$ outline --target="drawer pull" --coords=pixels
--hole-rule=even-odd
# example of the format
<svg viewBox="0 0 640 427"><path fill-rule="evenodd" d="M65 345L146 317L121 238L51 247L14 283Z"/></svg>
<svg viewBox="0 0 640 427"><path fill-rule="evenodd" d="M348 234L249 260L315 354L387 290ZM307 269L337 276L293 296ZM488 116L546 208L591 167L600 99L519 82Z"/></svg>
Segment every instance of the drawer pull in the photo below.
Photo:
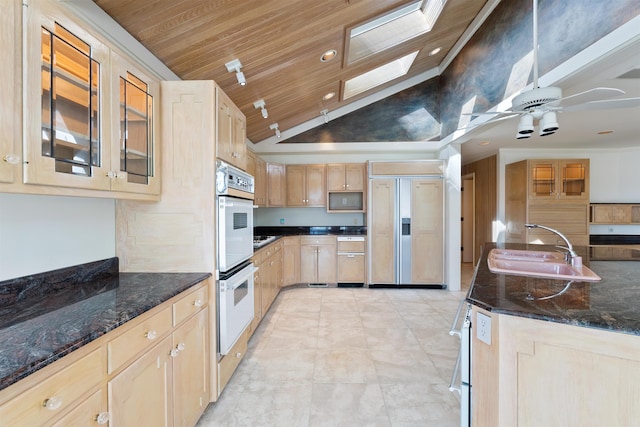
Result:
<svg viewBox="0 0 640 427"><path fill-rule="evenodd" d="M241 352L237 352L235 356L237 357L235 358L240 358L242 357L242 353Z"/></svg>
<svg viewBox="0 0 640 427"><path fill-rule="evenodd" d="M193 303L193 304L195 307L199 307L203 306L203 301L200 299L196 299Z"/></svg>
<svg viewBox="0 0 640 427"><path fill-rule="evenodd" d="M147 339L152 340L154 340L157 336L157 332L154 330L149 330L145 335Z"/></svg>
<svg viewBox="0 0 640 427"><path fill-rule="evenodd" d="M107 424L109 421L110 417L108 412L102 412L97 415L96 420L97 424Z"/></svg>
<svg viewBox="0 0 640 427"><path fill-rule="evenodd" d="M62 405L63 401L61 397L57 396L53 396L43 401L43 406L49 410L55 410L59 409Z"/></svg>

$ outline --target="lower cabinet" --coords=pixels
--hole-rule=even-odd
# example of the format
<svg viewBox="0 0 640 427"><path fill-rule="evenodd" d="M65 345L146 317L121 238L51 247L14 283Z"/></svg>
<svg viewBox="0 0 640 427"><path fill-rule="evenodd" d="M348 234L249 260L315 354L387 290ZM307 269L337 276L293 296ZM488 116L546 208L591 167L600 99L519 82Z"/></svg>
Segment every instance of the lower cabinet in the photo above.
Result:
<svg viewBox="0 0 640 427"><path fill-rule="evenodd" d="M280 239L255 252L252 258L253 263L257 270L254 274L254 318L249 328L249 336L253 333L268 310L275 299L284 283L284 270L283 266L284 258L284 239Z"/></svg>
<svg viewBox="0 0 640 427"><path fill-rule="evenodd" d="M304 283L336 283L336 240L335 236L301 236L300 243L300 280Z"/></svg>
<svg viewBox="0 0 640 427"><path fill-rule="evenodd" d="M210 401L210 373L208 286L210 280L206 280L146 313L136 318L0 392L0 426L75 426L110 425L114 427L139 426L194 426Z"/></svg>
<svg viewBox="0 0 640 427"><path fill-rule="evenodd" d="M287 286L296 284L300 282L300 236L288 236L284 238L283 269L283 286Z"/></svg>

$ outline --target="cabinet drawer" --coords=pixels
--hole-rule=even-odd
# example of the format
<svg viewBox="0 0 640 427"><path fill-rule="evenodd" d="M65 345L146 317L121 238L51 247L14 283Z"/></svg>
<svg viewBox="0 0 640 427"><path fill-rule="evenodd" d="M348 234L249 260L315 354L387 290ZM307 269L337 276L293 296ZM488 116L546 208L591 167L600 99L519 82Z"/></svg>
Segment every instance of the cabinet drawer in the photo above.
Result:
<svg viewBox="0 0 640 427"><path fill-rule="evenodd" d="M365 253L365 241L359 241L339 240L337 243L337 249L339 253L345 252L354 253Z"/></svg>
<svg viewBox="0 0 640 427"><path fill-rule="evenodd" d="M248 339L248 331L243 332L238 340L231 349L227 355L222 358L218 364L218 395L219 395L230 379L247 351Z"/></svg>
<svg viewBox="0 0 640 427"><path fill-rule="evenodd" d="M300 241L301 245L335 245L336 241L336 236L301 236Z"/></svg>
<svg viewBox="0 0 640 427"><path fill-rule="evenodd" d="M207 286L201 286L184 297L177 302L173 304L173 326L177 325L192 315L201 310L208 300L208 290Z"/></svg>
<svg viewBox="0 0 640 427"><path fill-rule="evenodd" d="M116 370L130 359L145 349L150 347L158 342L166 334L172 329L172 312L171 307L164 308L164 310L145 320L137 322L134 318L130 323L139 323L134 326L111 341L107 344L108 352L108 373L110 374Z"/></svg>
<svg viewBox="0 0 640 427"><path fill-rule="evenodd" d="M108 412L103 407L103 397L102 390L99 390L86 399L60 420L51 426L54 427L83 426L97 426L101 424L98 421L98 416L104 417L108 418Z"/></svg>
<svg viewBox="0 0 640 427"><path fill-rule="evenodd" d="M102 346L86 356L73 363L69 366L40 381L31 388L0 407L0 424L8 426L35 426L49 424L49 420L61 414L78 403L78 399L101 381L104 375L103 355ZM32 381L39 381L32 377Z"/></svg>

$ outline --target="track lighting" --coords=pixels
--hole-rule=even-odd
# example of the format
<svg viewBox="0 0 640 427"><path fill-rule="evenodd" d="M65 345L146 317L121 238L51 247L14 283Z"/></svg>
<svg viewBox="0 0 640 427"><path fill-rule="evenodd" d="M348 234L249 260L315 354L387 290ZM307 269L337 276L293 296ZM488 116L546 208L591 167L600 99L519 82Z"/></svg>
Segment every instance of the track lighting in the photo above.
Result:
<svg viewBox="0 0 640 427"><path fill-rule="evenodd" d="M262 117L266 119L267 117L268 119L268 113L265 107L265 101L262 99L261 99L253 103L255 109L257 109L260 108L261 110Z"/></svg>
<svg viewBox="0 0 640 427"><path fill-rule="evenodd" d="M275 134L277 138L280 138L281 136L281 134L279 130L279 126L278 123L274 123L270 125L270 129L273 130L275 130Z"/></svg>
<svg viewBox="0 0 640 427"><path fill-rule="evenodd" d="M324 121L324 123L328 123L329 122L328 113L328 109L324 109L320 111L320 112L323 117Z"/></svg>
<svg viewBox="0 0 640 427"><path fill-rule="evenodd" d="M242 86L246 86L246 80L243 72L240 71L242 67L242 65L239 59L235 59L225 64L226 68L227 68L228 72L235 72L238 83Z"/></svg>

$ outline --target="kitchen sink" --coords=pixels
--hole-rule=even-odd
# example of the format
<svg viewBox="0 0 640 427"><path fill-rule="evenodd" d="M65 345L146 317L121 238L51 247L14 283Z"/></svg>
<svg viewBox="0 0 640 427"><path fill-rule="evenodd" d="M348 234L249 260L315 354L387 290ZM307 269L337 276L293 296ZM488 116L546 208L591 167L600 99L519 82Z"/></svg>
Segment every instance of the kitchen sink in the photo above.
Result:
<svg viewBox="0 0 640 427"><path fill-rule="evenodd" d="M536 251L532 250L499 249L498 249L492 249L489 254L489 258L513 260L534 261L543 261L564 262L565 258L565 253L559 252Z"/></svg>
<svg viewBox="0 0 640 427"><path fill-rule="evenodd" d="M537 277L562 280L583 281L588 281L593 282L602 280L599 276L587 267L582 265L573 265L569 264L564 261L564 254L557 252L493 249L488 256L488 264L489 270L495 273Z"/></svg>

